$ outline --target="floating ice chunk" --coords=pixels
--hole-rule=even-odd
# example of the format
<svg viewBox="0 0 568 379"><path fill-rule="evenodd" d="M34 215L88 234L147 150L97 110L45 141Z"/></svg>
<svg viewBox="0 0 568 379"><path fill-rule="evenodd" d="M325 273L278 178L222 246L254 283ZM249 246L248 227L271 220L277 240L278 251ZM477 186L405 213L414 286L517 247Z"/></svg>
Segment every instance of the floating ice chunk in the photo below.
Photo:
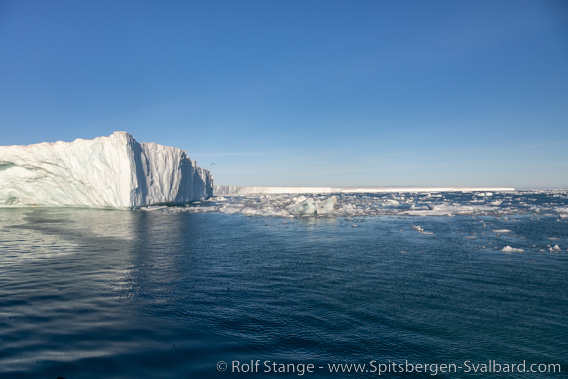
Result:
<svg viewBox="0 0 568 379"><path fill-rule="evenodd" d="M331 213L334 211L334 207L337 203L337 199L336 196L332 196L326 200L323 204L319 205L318 206L317 213L320 214L326 214Z"/></svg>
<svg viewBox="0 0 568 379"><path fill-rule="evenodd" d="M493 193L491 192L482 192L475 194L480 197L489 197L493 196Z"/></svg>
<svg viewBox="0 0 568 379"><path fill-rule="evenodd" d="M497 230L493 230L493 232L499 234L504 234L509 233L512 231L508 229L495 229Z"/></svg>
<svg viewBox="0 0 568 379"><path fill-rule="evenodd" d="M523 249L515 248L508 246L508 245L501 249L502 252L511 253L521 253L525 251Z"/></svg>
<svg viewBox="0 0 568 379"><path fill-rule="evenodd" d="M332 196L322 203L315 200L311 198L306 199L306 198L302 196L297 200L301 200L288 210L290 214L299 215L322 215L332 213L334 209L335 204L337 204L337 200L336 196Z"/></svg>
<svg viewBox="0 0 568 379"><path fill-rule="evenodd" d="M306 199L295 205L291 208L290 207L289 212L292 214L302 215L311 214L316 214L317 208L314 200L312 199Z"/></svg>
<svg viewBox="0 0 568 379"><path fill-rule="evenodd" d="M559 215L560 218L565 219L563 218L568 218L568 207L563 207L565 208L557 208L556 210Z"/></svg>
<svg viewBox="0 0 568 379"><path fill-rule="evenodd" d="M338 213L346 215L352 215L356 213L356 208L353 204L347 203L349 204L343 204L337 211Z"/></svg>
<svg viewBox="0 0 568 379"><path fill-rule="evenodd" d="M421 234L426 235L433 235L433 232L426 231L419 225L412 225L412 229L416 230L417 231Z"/></svg>
<svg viewBox="0 0 568 379"><path fill-rule="evenodd" d="M549 245L547 245L549 252L559 252L561 251L561 247L560 249L559 245L554 245L556 246L552 247Z"/></svg>
<svg viewBox="0 0 568 379"><path fill-rule="evenodd" d="M461 215L482 213L487 212L491 212L495 211L495 207L480 205L476 206L455 204L451 205L452 204L443 203L441 204L427 204L428 209L420 209L416 210L416 208L407 210L402 212L402 213L410 215L425 216L448 216Z"/></svg>
<svg viewBox="0 0 568 379"><path fill-rule="evenodd" d="M413 229L419 232L424 232L424 229L419 225L412 225L412 229Z"/></svg>
<svg viewBox="0 0 568 379"><path fill-rule="evenodd" d="M308 198L304 196L299 196L297 197L293 197L292 201L293 200L296 204L298 204L306 200Z"/></svg>
<svg viewBox="0 0 568 379"><path fill-rule="evenodd" d="M392 199L388 199L384 201L384 205L389 206L399 206L400 204L400 202Z"/></svg>
<svg viewBox="0 0 568 379"><path fill-rule="evenodd" d="M278 209L270 207L265 209L245 208L241 210L241 214L248 216L263 216L284 217L292 217L289 213L282 209Z"/></svg>
<svg viewBox="0 0 568 379"><path fill-rule="evenodd" d="M153 211L162 210L168 208L165 206L149 206L145 207L141 207L140 210L147 211Z"/></svg>

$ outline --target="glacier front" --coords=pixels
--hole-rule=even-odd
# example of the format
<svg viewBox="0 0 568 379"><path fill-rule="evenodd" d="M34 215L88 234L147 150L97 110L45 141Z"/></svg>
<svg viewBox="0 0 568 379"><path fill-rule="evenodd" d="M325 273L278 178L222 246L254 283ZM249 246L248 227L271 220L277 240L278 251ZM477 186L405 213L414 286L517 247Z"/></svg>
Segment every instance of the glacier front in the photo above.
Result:
<svg viewBox="0 0 568 379"><path fill-rule="evenodd" d="M127 132L115 132L107 137L99 137L92 140L78 139L72 142L42 143L24 146L0 146L0 206L64 206L125 208L129 209L158 204L179 204L203 199L213 196L213 178L209 171L198 167L195 161L189 159L186 152L180 149L152 143L139 143Z"/></svg>

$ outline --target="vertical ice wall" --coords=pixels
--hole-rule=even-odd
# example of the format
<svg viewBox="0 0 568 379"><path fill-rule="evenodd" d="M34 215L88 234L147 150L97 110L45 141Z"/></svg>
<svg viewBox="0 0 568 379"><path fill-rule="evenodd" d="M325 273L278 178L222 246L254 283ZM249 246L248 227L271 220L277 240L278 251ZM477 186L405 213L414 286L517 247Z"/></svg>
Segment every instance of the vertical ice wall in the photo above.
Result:
<svg viewBox="0 0 568 379"><path fill-rule="evenodd" d="M213 179L209 171L198 167L195 161L191 161L184 150L151 143L139 143L127 132L116 132L109 136L86 140L78 139L72 142L43 143L26 146L0 146L0 206L25 206L29 205L133 208L156 204L183 203L203 199L212 196Z"/></svg>

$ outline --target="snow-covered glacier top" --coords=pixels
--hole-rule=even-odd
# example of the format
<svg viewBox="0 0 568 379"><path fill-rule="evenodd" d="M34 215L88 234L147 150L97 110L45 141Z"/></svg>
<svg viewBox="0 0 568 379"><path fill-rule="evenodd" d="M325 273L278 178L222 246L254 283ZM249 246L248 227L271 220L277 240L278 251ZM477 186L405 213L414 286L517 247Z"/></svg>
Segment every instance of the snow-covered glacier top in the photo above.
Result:
<svg viewBox="0 0 568 379"><path fill-rule="evenodd" d="M24 146L0 146L0 206L70 206L132 208L160 204L185 203L212 197L213 180L209 171L198 167L195 161L189 159L186 152L180 149L152 143L139 143L127 132L116 132L107 137L99 137L92 140L78 139L72 142L42 143Z"/></svg>

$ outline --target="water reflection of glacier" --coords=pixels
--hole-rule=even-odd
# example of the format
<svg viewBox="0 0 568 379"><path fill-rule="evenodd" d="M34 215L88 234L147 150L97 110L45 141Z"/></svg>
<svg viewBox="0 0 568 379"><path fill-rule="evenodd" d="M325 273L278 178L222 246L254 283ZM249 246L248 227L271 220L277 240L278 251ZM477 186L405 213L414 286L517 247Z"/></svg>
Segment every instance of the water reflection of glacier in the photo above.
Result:
<svg viewBox="0 0 568 379"><path fill-rule="evenodd" d="M133 238L133 214L128 212L92 209L54 208L21 208L19 209L3 209L0 213L0 247L4 253L0 257L0 266L22 263L33 260L42 260L75 254L82 246L76 241L103 237L126 244ZM122 226L116 229L116 223Z"/></svg>
<svg viewBox="0 0 568 379"><path fill-rule="evenodd" d="M511 215L555 216L561 219L568 219L568 191L501 191L497 192L479 191L404 192L366 193L357 192L347 193L302 194L292 193L240 193L215 197L207 201L194 203L181 207L146 208L143 210L164 210L172 212L208 212L237 213L253 216L295 217L302 216L333 217L356 217L382 215L423 216L488 215L494 216Z"/></svg>

